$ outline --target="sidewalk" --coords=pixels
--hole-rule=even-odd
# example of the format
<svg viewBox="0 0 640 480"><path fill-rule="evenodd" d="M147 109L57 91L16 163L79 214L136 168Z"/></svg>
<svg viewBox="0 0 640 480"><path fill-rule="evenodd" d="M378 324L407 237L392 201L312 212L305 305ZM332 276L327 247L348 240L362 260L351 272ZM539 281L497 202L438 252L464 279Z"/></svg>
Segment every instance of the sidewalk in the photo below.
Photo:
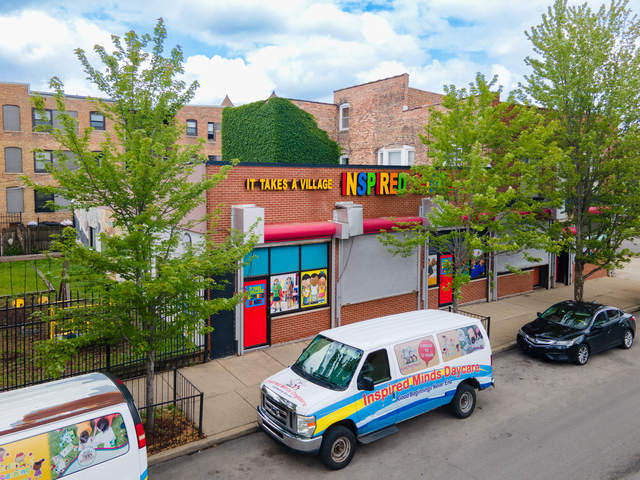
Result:
<svg viewBox="0 0 640 480"><path fill-rule="evenodd" d="M229 357L180 370L183 375L204 393L204 411L203 430L205 439L151 456L148 461L150 466L213 446L226 441L257 431L256 409L260 399L259 386L263 380L295 362L305 346L311 339L250 352L243 356ZM573 286L562 286L555 289L535 291L527 294L510 297L491 303L486 302L461 306L463 311L491 317L490 338L494 354L514 347L517 333L521 326L535 318L537 312L543 311L549 306L560 301L573 298ZM640 259L635 259L623 270L617 272L615 276L590 280L585 283L584 294L585 300L614 306L630 312L640 310Z"/></svg>

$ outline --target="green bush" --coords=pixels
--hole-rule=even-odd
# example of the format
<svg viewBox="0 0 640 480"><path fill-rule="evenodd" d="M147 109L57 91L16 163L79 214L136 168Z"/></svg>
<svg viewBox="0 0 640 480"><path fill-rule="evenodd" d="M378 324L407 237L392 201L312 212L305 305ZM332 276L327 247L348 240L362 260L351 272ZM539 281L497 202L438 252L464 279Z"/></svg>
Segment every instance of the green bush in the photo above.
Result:
<svg viewBox="0 0 640 480"><path fill-rule="evenodd" d="M313 116L286 99L274 97L266 101L260 101L238 107L224 108L222 118L222 160L238 159L242 162L315 164L339 164L340 148L336 141L331 140L326 132L318 127Z"/></svg>

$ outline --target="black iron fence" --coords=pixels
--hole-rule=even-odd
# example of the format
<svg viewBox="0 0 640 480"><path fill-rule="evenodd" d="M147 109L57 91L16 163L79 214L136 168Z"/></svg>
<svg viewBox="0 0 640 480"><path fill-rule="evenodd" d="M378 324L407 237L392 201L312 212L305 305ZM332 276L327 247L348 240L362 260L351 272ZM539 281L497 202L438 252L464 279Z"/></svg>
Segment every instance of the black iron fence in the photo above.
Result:
<svg viewBox="0 0 640 480"><path fill-rule="evenodd" d="M481 320L481 324L482 323L487 333L487 336L490 336L490 317L477 314L460 310L458 310L458 314L467 316ZM453 312L452 306L449 306L448 309L449 312Z"/></svg>
<svg viewBox="0 0 640 480"><path fill-rule="evenodd" d="M140 377L124 382L132 395L145 425L149 415L154 415L154 432L146 430L147 452L150 455L169 448L203 438L203 407L204 393L199 390L174 367L172 370L157 374L154 383L154 403L147 406L145 377Z"/></svg>
<svg viewBox="0 0 640 480"><path fill-rule="evenodd" d="M35 349L37 343L44 340L74 335L64 324L34 319L33 313L57 308L68 309L71 319L74 307L98 304L92 297L82 297L77 294L68 301L56 302L55 294L46 294L16 300L8 298L0 306L0 392L53 380ZM110 343L103 341L80 349L67 364L61 377L68 377L91 372L110 372L122 379L132 378L145 375L145 360L143 355L125 341ZM157 351L155 363L156 372L203 362L208 356L206 339L204 335L184 333L171 340L163 350ZM172 321L171 317L166 317L162 320L167 323Z"/></svg>

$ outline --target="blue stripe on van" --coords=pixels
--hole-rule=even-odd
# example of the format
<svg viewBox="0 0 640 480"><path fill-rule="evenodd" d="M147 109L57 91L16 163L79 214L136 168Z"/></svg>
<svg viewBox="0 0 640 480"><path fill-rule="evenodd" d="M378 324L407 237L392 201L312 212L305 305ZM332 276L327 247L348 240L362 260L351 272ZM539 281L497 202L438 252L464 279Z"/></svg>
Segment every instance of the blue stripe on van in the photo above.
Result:
<svg viewBox="0 0 640 480"><path fill-rule="evenodd" d="M148 480L148 469L146 469L142 475L141 474L140 480Z"/></svg>

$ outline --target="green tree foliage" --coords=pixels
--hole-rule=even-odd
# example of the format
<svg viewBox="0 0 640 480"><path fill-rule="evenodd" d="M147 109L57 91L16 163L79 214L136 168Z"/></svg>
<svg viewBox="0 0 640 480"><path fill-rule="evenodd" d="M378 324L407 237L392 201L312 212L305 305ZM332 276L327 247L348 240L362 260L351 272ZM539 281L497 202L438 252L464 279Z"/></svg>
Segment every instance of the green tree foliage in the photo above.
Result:
<svg viewBox="0 0 640 480"><path fill-rule="evenodd" d="M154 404L154 371L157 352L184 335L208 331L205 320L220 309L230 309L240 300L239 296L209 300L202 296L207 289L223 287L211 279L237 269L243 258L251 252L255 237L230 236L223 243L215 244L210 237L179 255L181 228L194 223L185 221L185 216L205 200L205 193L224 179L230 166L223 167L219 173L193 182L188 180L195 167L206 162L201 143L190 146L178 145L186 127L175 120L175 114L193 98L197 83L188 86L175 78L183 73L183 57L179 47L174 48L168 57L163 56L166 33L163 22L159 19L153 38L147 34L140 37L131 30L123 39L111 37L116 49L110 54L101 46L94 47L104 65L103 72L91 66L82 50L75 51L89 78L110 100L92 99L96 110L106 116L114 132L105 132L100 152L91 152L92 127L79 131L77 121L66 113L62 83L56 78L51 80L62 128L43 127L62 147L77 155L67 161L46 165L59 187L42 187L25 176L26 184L49 193L54 192L71 201L75 209L106 208L112 211L112 220L119 233L109 237L101 233L102 251L96 251L78 243L73 230L68 229L57 246L73 266L69 280L84 283L101 299L98 306L74 309L73 319L63 322L76 334L75 338L52 340L41 347L50 368L59 373L72 352L84 345L125 338L146 360L146 404ZM44 100L37 95L33 104L43 114ZM153 432L153 416L148 416L147 431ZM60 308L52 319L69 314Z"/></svg>
<svg viewBox="0 0 640 480"><path fill-rule="evenodd" d="M543 194L547 184L546 179L551 173L548 166L557 160L558 151L548 145L547 139L555 126L546 124L537 109L497 100L502 87L496 89L496 76L489 82L479 73L468 90L446 85L442 108L432 108L422 141L428 145L429 164L414 165L408 178L409 192L431 197L433 209L427 215L428 227L419 226L406 231L402 239L387 233L380 238L393 252L408 255L411 251L427 242L439 252L453 254L452 278L453 308L457 312L462 287L470 281L470 265L476 249L486 253L523 251L535 247L547 247L547 237L540 233L544 205L533 198Z"/></svg>
<svg viewBox="0 0 640 480"><path fill-rule="evenodd" d="M623 241L638 236L640 227L640 147L638 126L640 113L640 57L637 52L640 36L640 23L627 7L627 0L613 0L609 7L592 11L586 4L568 8L566 0L557 0L542 19L542 23L526 33L533 45L536 57L527 57L525 63L533 69L521 88L523 94L545 109L547 117L558 125L554 139L566 154L557 167L557 183L554 197L567 204L568 224L575 226L575 236L569 234L562 224L554 225L552 232L559 240L564 237L565 248L575 254L575 299L582 300L584 279L602 268L609 270L621 267L633 254L620 246ZM584 276L585 264L595 264L599 268Z"/></svg>
<svg viewBox="0 0 640 480"><path fill-rule="evenodd" d="M286 99L274 97L266 101L260 101L238 107L223 109L222 135L224 139L222 146L222 159L238 159L243 162L321 164L339 164L340 149L336 141L331 140L326 132L319 128L313 116Z"/></svg>

